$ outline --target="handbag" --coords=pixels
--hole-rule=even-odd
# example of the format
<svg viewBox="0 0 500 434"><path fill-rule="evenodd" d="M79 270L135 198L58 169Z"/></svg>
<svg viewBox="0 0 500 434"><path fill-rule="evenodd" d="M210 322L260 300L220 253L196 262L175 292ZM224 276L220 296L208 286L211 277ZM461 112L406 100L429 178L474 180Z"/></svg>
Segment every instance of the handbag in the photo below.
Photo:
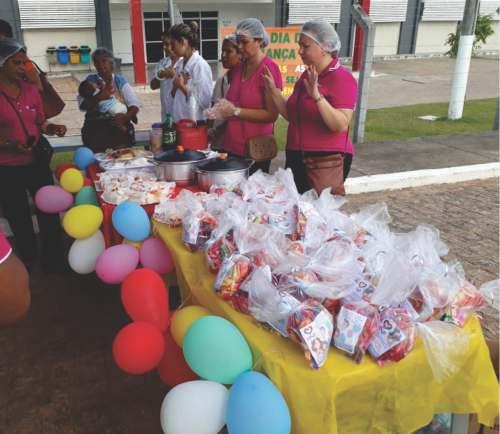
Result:
<svg viewBox="0 0 500 434"><path fill-rule="evenodd" d="M47 78L47 74L34 62L32 61L39 73L40 80L42 85L41 95L45 117L48 119L56 116L61 113L64 108L66 104L59 95Z"/></svg>
<svg viewBox="0 0 500 434"><path fill-rule="evenodd" d="M246 143L246 155L253 160L257 162L266 161L271 160L276 157L278 151L276 139L273 135L265 135L248 139Z"/></svg>
<svg viewBox="0 0 500 434"><path fill-rule="evenodd" d="M34 143L35 138L28 133L27 129L23 120L21 116L14 106L13 104L6 94L2 92L6 100L13 110L17 117L19 121L24 133L26 137L26 144L33 146L33 155L35 162L44 165L49 165L51 161L54 152L52 147L47 139L41 133L37 143Z"/></svg>

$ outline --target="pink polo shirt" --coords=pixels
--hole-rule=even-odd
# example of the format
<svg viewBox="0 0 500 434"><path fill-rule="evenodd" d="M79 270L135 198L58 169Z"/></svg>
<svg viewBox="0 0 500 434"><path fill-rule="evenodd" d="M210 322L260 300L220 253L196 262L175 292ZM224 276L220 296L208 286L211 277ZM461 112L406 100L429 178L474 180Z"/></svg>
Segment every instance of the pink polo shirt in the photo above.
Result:
<svg viewBox="0 0 500 434"><path fill-rule="evenodd" d="M35 85L21 79L20 84L20 94L17 99L9 97L4 93L0 91L0 138L17 141L21 143L27 143L28 138L14 109L18 112L23 120L25 126L29 136L34 137L37 141L40 135L41 126L45 120L42 103L39 91ZM30 164L33 160L33 156L31 153L23 154L12 152L5 153L0 151L0 165L9 166L17 166ZM14 106L14 108L9 104L9 100Z"/></svg>
<svg viewBox="0 0 500 434"><path fill-rule="evenodd" d="M309 96L305 88L304 81L307 76L307 70L302 75L295 85L293 93L287 101L287 110L289 121L287 140L287 149L293 150L345 152L352 154L354 150L352 142L348 138L348 132L332 132L323 121L316 103L313 98ZM318 80L320 92L335 109L349 109L354 110L357 98L357 82L352 73L342 66L337 59L333 59L329 66L320 74Z"/></svg>
<svg viewBox="0 0 500 434"><path fill-rule="evenodd" d="M253 109L265 109L264 86L264 80L262 76L265 66L268 67L278 88L282 89L282 77L278 67L270 57L266 56L258 67L250 77L246 80L242 79L243 66L239 65L231 70L231 83L227 93L226 98L238 107ZM273 123L261 123L242 120L236 117L232 117L227 120L226 128L221 143L222 148L231 153L242 156L245 154L245 145L249 138L273 134Z"/></svg>
<svg viewBox="0 0 500 434"><path fill-rule="evenodd" d="M0 230L0 264L6 261L12 252L12 249L9 243L2 230Z"/></svg>

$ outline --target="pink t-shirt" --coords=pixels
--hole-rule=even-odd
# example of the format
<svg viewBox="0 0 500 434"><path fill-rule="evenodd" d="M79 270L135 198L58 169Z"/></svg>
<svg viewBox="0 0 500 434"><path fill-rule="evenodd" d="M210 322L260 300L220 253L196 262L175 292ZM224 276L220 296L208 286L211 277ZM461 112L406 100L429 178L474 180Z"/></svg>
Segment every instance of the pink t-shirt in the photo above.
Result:
<svg viewBox="0 0 500 434"><path fill-rule="evenodd" d="M266 56L250 78L246 80L242 80L243 67L240 65L231 70L231 82L227 93L226 98L238 107L253 109L265 109L265 104L263 71L265 66L268 67L278 88L282 89L282 77L278 67L270 57ZM245 154L245 145L248 139L259 136L273 134L273 123L261 123L242 120L236 117L232 117L227 120L226 128L222 140L221 145L223 149L231 153L242 156Z"/></svg>
<svg viewBox="0 0 500 434"><path fill-rule="evenodd" d="M4 235L1 229L0 231L0 264L4 262L10 255L12 253L12 249L7 239Z"/></svg>
<svg viewBox="0 0 500 434"><path fill-rule="evenodd" d="M305 71L296 83L292 94L287 102L287 110L289 121L287 140L287 149L294 150L346 152L352 154L354 150L352 142L348 138L348 131L338 132L332 132L323 121L316 103L313 98L308 95L303 82L307 76ZM352 73L342 66L337 59L333 59L329 66L320 74L318 80L320 92L335 109L349 109L354 110L357 98L357 82Z"/></svg>
<svg viewBox="0 0 500 434"><path fill-rule="evenodd" d="M34 85L24 80L20 80L20 94L17 99L9 97L4 93L0 91L0 137L9 140L14 140L26 144L28 139L20 121L13 109L15 108L22 118L28 134L38 140L40 135L41 127L45 119L42 102L38 88ZM29 164L34 161L32 153L22 154L13 152L5 153L0 151L0 165L16 166ZM9 104L12 103L14 108Z"/></svg>

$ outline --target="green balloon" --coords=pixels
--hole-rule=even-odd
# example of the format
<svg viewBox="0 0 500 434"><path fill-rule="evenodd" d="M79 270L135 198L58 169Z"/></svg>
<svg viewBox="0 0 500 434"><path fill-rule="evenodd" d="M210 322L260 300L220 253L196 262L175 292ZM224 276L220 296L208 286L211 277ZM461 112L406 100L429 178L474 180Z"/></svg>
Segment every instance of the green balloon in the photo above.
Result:
<svg viewBox="0 0 500 434"><path fill-rule="evenodd" d="M96 195L95 189L91 186L85 186L77 193L75 199L74 206L85 204L90 204L94 205L99 206Z"/></svg>
<svg viewBox="0 0 500 434"><path fill-rule="evenodd" d="M207 380L225 384L232 384L241 373L252 370L253 362L252 353L244 337L232 323L221 317L209 315L201 318L193 323L186 333L183 342L183 351L185 359L192 370L200 377Z"/></svg>

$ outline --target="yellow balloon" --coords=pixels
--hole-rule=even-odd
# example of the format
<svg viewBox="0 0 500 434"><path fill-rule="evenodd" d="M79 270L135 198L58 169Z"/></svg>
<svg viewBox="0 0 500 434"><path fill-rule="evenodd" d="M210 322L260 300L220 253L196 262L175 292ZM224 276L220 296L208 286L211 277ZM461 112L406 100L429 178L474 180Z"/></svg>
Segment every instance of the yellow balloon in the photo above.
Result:
<svg viewBox="0 0 500 434"><path fill-rule="evenodd" d="M171 333L174 340L179 346L182 346L183 340L186 333L190 326L197 320L203 317L211 314L209 310L201 306L194 305L185 307L176 311L173 316L171 322Z"/></svg>
<svg viewBox="0 0 500 434"><path fill-rule="evenodd" d="M78 170L74 168L67 168L62 174L60 178L60 184L63 189L71 193L76 193L83 187L84 183L84 179L82 173Z"/></svg>
<svg viewBox="0 0 500 434"><path fill-rule="evenodd" d="M102 223L103 219L103 213L101 209L95 205L83 204L84 205L79 205L72 208L64 215L63 224L64 229L68 235L76 239L81 239L90 237L98 230Z"/></svg>
<svg viewBox="0 0 500 434"><path fill-rule="evenodd" d="M142 241L136 242L126 239L123 239L123 242L121 243L131 245L139 249L141 247L142 243Z"/></svg>

